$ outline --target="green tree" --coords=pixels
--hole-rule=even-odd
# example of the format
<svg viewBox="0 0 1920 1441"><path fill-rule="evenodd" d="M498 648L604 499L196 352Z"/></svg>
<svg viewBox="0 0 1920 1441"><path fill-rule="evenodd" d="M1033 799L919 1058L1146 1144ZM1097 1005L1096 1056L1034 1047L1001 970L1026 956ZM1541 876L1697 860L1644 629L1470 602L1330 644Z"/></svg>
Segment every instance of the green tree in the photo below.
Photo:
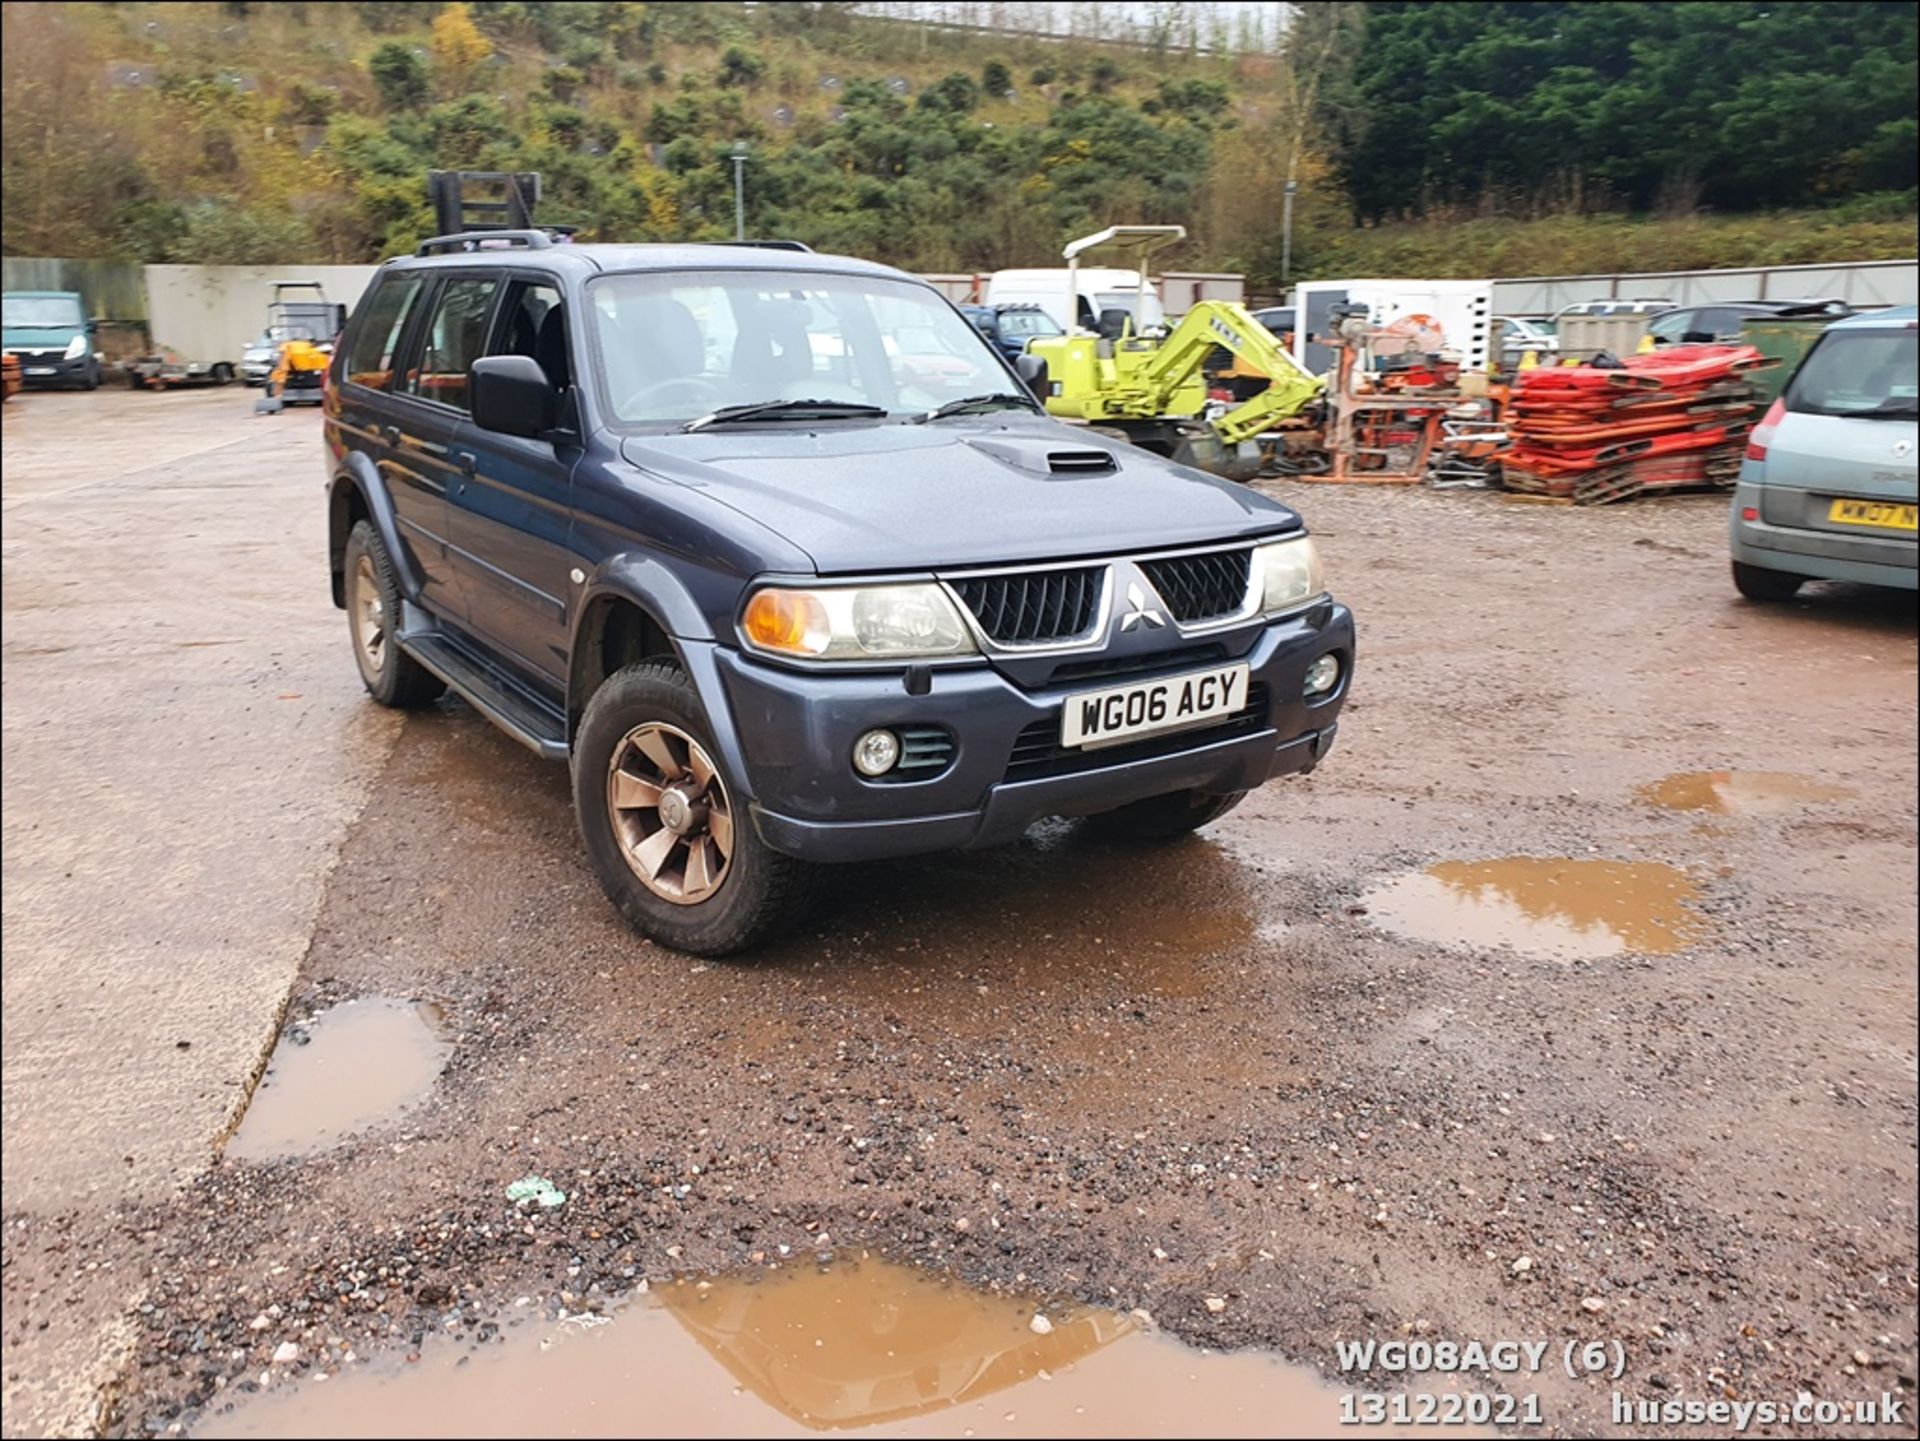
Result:
<svg viewBox="0 0 1920 1441"><path fill-rule="evenodd" d="M1003 97L1013 88L1012 75L1007 65L998 59L986 63L982 71L982 87L987 94L996 98Z"/></svg>

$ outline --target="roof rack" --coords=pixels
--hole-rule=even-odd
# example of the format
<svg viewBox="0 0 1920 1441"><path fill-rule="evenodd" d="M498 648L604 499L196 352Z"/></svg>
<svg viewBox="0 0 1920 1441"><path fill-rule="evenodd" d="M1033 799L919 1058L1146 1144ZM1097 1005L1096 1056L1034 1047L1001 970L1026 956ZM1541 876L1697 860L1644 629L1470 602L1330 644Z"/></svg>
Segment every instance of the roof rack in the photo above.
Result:
<svg viewBox="0 0 1920 1441"><path fill-rule="evenodd" d="M414 252L418 256L506 248L544 249L554 245L554 236L543 229L515 229L511 230L481 230L438 236L422 241Z"/></svg>
<svg viewBox="0 0 1920 1441"><path fill-rule="evenodd" d="M710 243L734 247L773 249L805 253L814 253L812 247L796 240L786 239L762 239L750 240L724 240Z"/></svg>

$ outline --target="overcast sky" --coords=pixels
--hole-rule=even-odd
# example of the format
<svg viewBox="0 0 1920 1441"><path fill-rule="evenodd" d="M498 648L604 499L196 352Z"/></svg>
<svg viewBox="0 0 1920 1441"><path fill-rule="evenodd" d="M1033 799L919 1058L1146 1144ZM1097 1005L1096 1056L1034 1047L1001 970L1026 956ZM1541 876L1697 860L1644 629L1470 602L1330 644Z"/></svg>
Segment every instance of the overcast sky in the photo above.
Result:
<svg viewBox="0 0 1920 1441"><path fill-rule="evenodd" d="M921 17L948 22L1066 35L1076 34L1145 39L1172 20L1178 42L1185 43L1190 25L1204 46L1218 38L1268 48L1276 44L1290 6L1273 0L1147 0L1143 3L1107 3L1103 0L925 0L925 4L903 0L880 0L858 6L861 10L905 20Z"/></svg>

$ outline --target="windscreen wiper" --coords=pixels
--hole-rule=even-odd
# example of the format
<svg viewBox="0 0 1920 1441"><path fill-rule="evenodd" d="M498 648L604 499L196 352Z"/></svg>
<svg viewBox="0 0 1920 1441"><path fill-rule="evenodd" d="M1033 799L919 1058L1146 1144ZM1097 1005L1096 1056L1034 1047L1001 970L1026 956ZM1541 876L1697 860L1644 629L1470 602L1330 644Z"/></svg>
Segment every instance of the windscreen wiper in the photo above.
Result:
<svg viewBox="0 0 1920 1441"><path fill-rule="evenodd" d="M1866 410L1843 412L1855 418L1907 418L1920 416L1920 399L1908 396L1897 396L1884 399L1877 405Z"/></svg>
<svg viewBox="0 0 1920 1441"><path fill-rule="evenodd" d="M920 417L920 424L959 415L1008 408L1033 409L1035 404L1031 397L1008 393L990 393L953 400Z"/></svg>
<svg viewBox="0 0 1920 1441"><path fill-rule="evenodd" d="M722 407L689 421L680 427L681 432L694 432L719 424L743 421L804 418L823 419L883 419L888 413L885 409L868 404L835 400L797 399L793 400L770 400Z"/></svg>

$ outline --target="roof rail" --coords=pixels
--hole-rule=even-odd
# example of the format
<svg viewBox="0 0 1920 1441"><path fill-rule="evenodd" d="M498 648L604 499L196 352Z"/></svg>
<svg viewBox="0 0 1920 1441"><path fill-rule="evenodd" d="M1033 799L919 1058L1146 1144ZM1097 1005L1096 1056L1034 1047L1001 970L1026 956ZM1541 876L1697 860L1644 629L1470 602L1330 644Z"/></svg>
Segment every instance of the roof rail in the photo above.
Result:
<svg viewBox="0 0 1920 1441"><path fill-rule="evenodd" d="M710 243L734 247L773 249L806 253L814 253L811 247L802 242L789 239L764 239L742 240L723 240Z"/></svg>
<svg viewBox="0 0 1920 1441"><path fill-rule="evenodd" d="M553 238L547 231L535 229L470 231L434 237L420 243L415 252L416 256L505 248L545 249L553 244Z"/></svg>

